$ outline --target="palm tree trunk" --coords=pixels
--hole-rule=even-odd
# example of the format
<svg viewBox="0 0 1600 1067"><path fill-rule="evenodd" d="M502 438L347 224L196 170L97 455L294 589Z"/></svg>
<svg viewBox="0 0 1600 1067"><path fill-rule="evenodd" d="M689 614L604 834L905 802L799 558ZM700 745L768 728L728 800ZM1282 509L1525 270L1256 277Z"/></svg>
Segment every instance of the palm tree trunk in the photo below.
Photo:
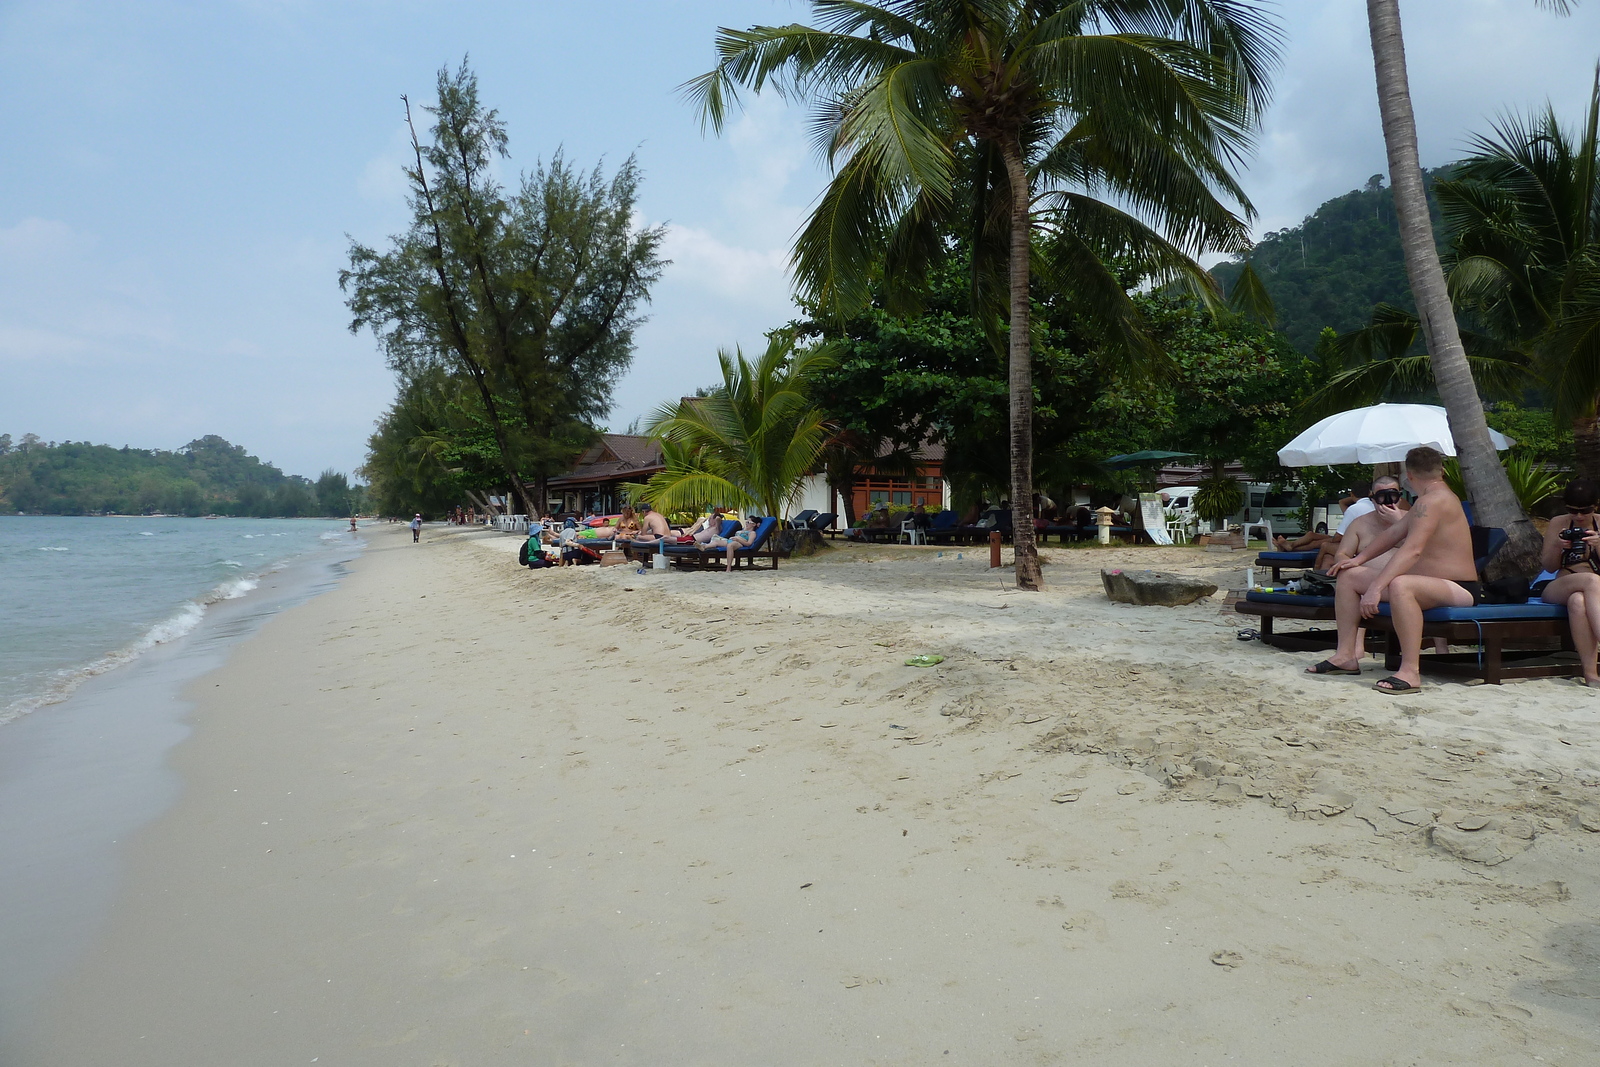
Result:
<svg viewBox="0 0 1600 1067"><path fill-rule="evenodd" d="M1032 416L1030 265L1031 243L1031 189L1018 140L1014 136L1002 139L999 146L1006 167L1012 195L1009 272L1010 294L1009 356L1008 378L1010 425L1011 499L1016 586L1026 590L1040 590L1043 581L1036 545L1032 501L1032 455L1033 451Z"/></svg>
<svg viewBox="0 0 1600 1067"><path fill-rule="evenodd" d="M1474 502L1479 524L1504 528L1510 541L1497 557L1492 577L1507 573L1535 574L1541 539L1521 507L1490 440L1482 404L1468 366L1434 238L1420 165L1414 113L1409 90L1398 0L1367 0L1369 27L1392 187L1406 267L1440 397L1445 406L1464 482Z"/></svg>
<svg viewBox="0 0 1600 1067"><path fill-rule="evenodd" d="M1574 419L1573 425L1575 445L1576 475L1600 481L1600 418L1592 411L1590 414Z"/></svg>

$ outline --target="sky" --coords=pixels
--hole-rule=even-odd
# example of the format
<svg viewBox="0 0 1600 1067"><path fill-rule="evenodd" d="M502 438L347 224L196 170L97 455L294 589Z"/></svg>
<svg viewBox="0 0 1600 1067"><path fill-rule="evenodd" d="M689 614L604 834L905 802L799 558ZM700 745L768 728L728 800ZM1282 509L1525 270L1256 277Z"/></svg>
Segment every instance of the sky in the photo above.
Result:
<svg viewBox="0 0 1600 1067"><path fill-rule="evenodd" d="M668 226L665 274L654 288L631 367L619 381L609 427L620 430L661 403L715 381L718 348L760 349L766 332L794 317L786 265L790 241L827 177L806 136L804 112L775 98L756 98L720 138L704 136L677 86L712 66L715 28L805 20L807 4L782 0L207 0L203 2L0 0L0 433L170 450L204 434L218 434L294 474L355 470L395 385L370 334L352 334L337 279L351 239L378 246L405 225L403 93L425 102L440 68L469 56L485 103L499 110L511 134L507 180L560 149L576 165L611 169L632 153L642 165L641 222ZM1497 114L1551 103L1575 124L1600 59L1600 0L1560 19L1527 0L1402 0L1424 165L1453 160ZM1273 105L1244 178L1261 233L1297 223L1321 203L1386 170L1361 0L1283 0L1276 7L1288 35Z"/></svg>

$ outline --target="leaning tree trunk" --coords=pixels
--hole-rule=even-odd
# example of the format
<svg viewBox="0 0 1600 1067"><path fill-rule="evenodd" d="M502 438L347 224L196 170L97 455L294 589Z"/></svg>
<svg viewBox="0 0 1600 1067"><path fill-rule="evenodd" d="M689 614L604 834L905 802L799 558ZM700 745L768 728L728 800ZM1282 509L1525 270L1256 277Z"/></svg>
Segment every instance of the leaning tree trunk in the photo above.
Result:
<svg viewBox="0 0 1600 1067"><path fill-rule="evenodd" d="M1369 26L1390 175L1405 263L1440 397L1446 410L1461 472L1480 524L1505 528L1509 542L1496 558L1493 575L1536 572L1541 539L1521 507L1491 441L1480 398L1465 355L1433 233L1419 159L1415 121L1409 90L1398 0L1367 0Z"/></svg>
<svg viewBox="0 0 1600 1067"><path fill-rule="evenodd" d="M1018 141L1013 137L1002 139L1000 147L1008 175L1012 198L1009 269L1010 301L1008 386L1010 423L1011 501L1016 586L1024 590L1039 590L1042 585L1042 574L1036 546L1032 500L1033 406L1031 367L1031 308L1030 297L1031 207L1030 185Z"/></svg>

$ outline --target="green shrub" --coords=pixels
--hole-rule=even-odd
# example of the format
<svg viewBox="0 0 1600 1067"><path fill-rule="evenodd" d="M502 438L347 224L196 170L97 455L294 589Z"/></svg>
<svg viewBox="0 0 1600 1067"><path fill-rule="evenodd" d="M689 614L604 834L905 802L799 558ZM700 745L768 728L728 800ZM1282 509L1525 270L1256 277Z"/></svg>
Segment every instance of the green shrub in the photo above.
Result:
<svg viewBox="0 0 1600 1067"><path fill-rule="evenodd" d="M1215 525L1222 523L1237 513L1244 505L1244 487L1235 479L1225 476L1214 476L1200 482L1195 496L1194 505L1198 517Z"/></svg>

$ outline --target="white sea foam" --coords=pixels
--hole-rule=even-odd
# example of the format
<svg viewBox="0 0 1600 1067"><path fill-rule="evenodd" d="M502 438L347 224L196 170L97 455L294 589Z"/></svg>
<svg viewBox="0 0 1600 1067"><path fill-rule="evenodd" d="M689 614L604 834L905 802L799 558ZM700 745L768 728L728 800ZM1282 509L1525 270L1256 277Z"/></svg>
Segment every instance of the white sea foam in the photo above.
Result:
<svg viewBox="0 0 1600 1067"><path fill-rule="evenodd" d="M219 560L219 565L233 567L241 567L244 565L241 562L229 559Z"/></svg>
<svg viewBox="0 0 1600 1067"><path fill-rule="evenodd" d="M40 551L55 552L65 552L70 551L70 548L65 546L43 546L39 548Z"/></svg>
<svg viewBox="0 0 1600 1067"><path fill-rule="evenodd" d="M154 647L174 641L193 631L203 619L207 607L220 601L240 599L259 586L258 576L231 578L199 598L183 603L173 615L153 625L133 642L82 667L58 671L44 691L24 698L0 710L0 726L44 706L62 702L87 680L127 664ZM267 574L280 569L289 561L284 561L268 569Z"/></svg>
<svg viewBox="0 0 1600 1067"><path fill-rule="evenodd" d="M150 531L141 531L139 536L154 536L154 533Z"/></svg>

